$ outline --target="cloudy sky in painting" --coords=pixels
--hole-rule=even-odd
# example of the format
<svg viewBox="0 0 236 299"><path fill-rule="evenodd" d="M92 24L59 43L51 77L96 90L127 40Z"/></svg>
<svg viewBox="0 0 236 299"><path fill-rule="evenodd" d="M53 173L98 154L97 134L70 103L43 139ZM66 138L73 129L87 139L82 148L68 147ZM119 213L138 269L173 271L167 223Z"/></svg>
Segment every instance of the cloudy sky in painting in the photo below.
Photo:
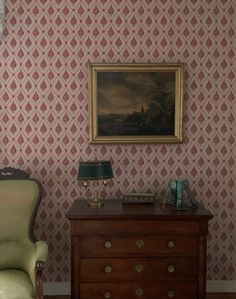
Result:
<svg viewBox="0 0 236 299"><path fill-rule="evenodd" d="M112 113L123 114L131 113L135 111L140 111L142 106L146 110L150 102L153 101L153 97L150 91L155 90L159 84L164 87L166 91L171 93L174 97L175 81L174 83L175 74L168 72L157 73L153 72L97 72L98 108L98 113L99 115Z"/></svg>

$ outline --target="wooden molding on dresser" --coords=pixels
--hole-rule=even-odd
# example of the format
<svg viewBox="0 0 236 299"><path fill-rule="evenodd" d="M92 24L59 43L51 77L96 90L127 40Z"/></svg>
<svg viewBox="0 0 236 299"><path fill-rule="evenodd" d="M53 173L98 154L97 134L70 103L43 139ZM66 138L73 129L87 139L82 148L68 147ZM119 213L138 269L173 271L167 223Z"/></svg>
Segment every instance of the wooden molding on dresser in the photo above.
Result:
<svg viewBox="0 0 236 299"><path fill-rule="evenodd" d="M121 200L107 200L102 208L90 208L85 200L76 200L67 214L71 224L72 266L72 280L71 295L73 299L102 299L106 298L118 299L122 298L139 299L164 299L168 298L181 299L206 299L206 238L208 230L208 222L213 216L206 210L200 207L196 210L178 211L173 206L153 205L123 205Z"/></svg>
<svg viewBox="0 0 236 299"><path fill-rule="evenodd" d="M226 281L228 280L208 280L207 283L206 289L207 295L212 299L211 294L222 294L226 294L226 293L232 296L233 296L234 293L235 299L236 299L236 280ZM47 296L54 296L58 295L59 297L62 296L66 296L70 294L71 292L71 282L69 281L65 281L63 282L44 282L44 297ZM229 297L223 297L225 299Z"/></svg>
<svg viewBox="0 0 236 299"><path fill-rule="evenodd" d="M225 294L207 294L206 299L236 299L236 294L227 294L223 293ZM71 299L71 296L62 296L58 295L60 296L47 296L43 298L45 299Z"/></svg>

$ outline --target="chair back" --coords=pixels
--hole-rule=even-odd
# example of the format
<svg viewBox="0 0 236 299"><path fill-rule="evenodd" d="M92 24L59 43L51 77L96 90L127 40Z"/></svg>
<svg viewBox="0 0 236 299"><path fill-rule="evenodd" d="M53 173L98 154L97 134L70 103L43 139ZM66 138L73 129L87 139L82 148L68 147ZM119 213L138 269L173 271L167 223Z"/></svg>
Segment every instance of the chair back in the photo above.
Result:
<svg viewBox="0 0 236 299"><path fill-rule="evenodd" d="M33 225L35 216L39 203L41 195L39 183L32 179L9 179L0 179L0 269L7 269L11 268L16 269L24 269L26 261L35 249L33 242Z"/></svg>

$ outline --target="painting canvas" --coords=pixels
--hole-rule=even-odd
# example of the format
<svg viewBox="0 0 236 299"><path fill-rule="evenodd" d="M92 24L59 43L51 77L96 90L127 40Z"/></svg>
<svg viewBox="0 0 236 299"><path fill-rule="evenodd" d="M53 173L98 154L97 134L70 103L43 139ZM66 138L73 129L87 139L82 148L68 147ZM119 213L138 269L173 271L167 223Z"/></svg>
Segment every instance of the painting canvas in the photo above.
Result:
<svg viewBox="0 0 236 299"><path fill-rule="evenodd" d="M182 142L182 120L183 86L183 64L141 65L134 64L130 65L113 65L95 64L90 66L90 106L91 110L90 133L90 141L96 143L104 143L157 142Z"/></svg>

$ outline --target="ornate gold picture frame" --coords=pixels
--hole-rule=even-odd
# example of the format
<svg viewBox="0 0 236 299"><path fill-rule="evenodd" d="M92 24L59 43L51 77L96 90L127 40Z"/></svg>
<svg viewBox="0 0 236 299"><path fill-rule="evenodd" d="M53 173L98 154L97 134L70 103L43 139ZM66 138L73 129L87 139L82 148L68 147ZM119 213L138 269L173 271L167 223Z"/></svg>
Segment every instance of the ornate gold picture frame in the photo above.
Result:
<svg viewBox="0 0 236 299"><path fill-rule="evenodd" d="M89 69L90 83L89 87L90 105L90 143L180 143L182 139L183 96L183 87L184 65L180 64L90 64Z"/></svg>

